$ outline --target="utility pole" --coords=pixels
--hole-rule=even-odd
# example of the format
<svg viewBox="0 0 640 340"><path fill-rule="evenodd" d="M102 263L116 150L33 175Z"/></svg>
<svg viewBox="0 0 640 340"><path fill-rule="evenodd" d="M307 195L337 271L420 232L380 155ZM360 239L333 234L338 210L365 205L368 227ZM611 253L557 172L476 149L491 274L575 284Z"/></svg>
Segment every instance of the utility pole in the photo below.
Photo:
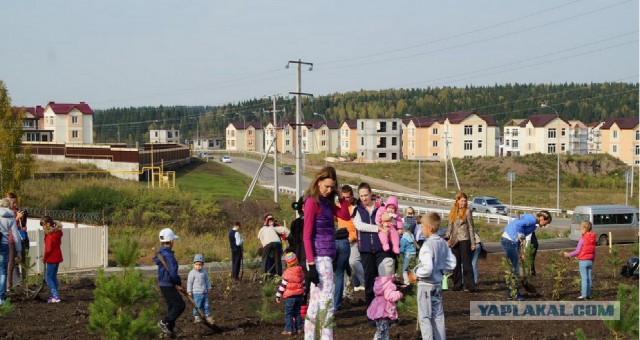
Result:
<svg viewBox="0 0 640 340"><path fill-rule="evenodd" d="M277 129L276 102L277 98L275 94L272 97L272 106L274 130L273 133L274 133L272 143L274 151L273 156L274 167L273 165L274 172L274 203L278 203L279 190L278 179L277 155Z"/></svg>
<svg viewBox="0 0 640 340"><path fill-rule="evenodd" d="M449 143L450 145L448 133L449 132L445 132L446 154L448 159L451 163L452 171L453 171L454 177L458 191L461 191L455 168L451 155L449 148ZM445 181L447 177L448 176L445 176ZM448 162L445 162L445 166L446 164ZM447 185L444 186L447 187Z"/></svg>
<svg viewBox="0 0 640 340"><path fill-rule="evenodd" d="M309 66L309 71L313 70L313 63L304 62L299 59L296 61L289 60L285 68L289 68L289 64L297 64L297 83L296 92L291 92L289 93L296 96L296 112L295 116L296 136L296 171L295 175L296 191L296 199L300 198L302 194L301 182L302 178L302 154L301 145L302 141L301 128L302 124L301 117L301 95L314 97L309 93L301 93L301 67L303 64Z"/></svg>

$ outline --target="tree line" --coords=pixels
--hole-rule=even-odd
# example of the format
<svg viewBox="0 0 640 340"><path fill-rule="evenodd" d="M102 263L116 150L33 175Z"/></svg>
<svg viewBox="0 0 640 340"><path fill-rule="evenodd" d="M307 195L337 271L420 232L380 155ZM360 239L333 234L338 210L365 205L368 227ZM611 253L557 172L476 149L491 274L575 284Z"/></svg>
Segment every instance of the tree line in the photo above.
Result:
<svg viewBox="0 0 640 340"><path fill-rule="evenodd" d="M543 103L554 107L564 119L578 119L586 124L614 117L636 117L638 113L638 83L606 83L514 84L488 86L442 87L406 89L364 90L331 94L309 99L303 97L302 112L304 121L320 119L314 112L326 115L327 119L342 123L347 119L374 118L406 118L408 114L415 117L428 116L439 116L449 112L475 110L482 115L492 115L500 126L510 119L527 117L536 113L555 113L550 108L539 108ZM125 142L130 145L149 141L149 129L178 129L183 138L194 139L198 134L201 138L224 136L224 130L230 122L241 122L243 116L246 121L258 121L265 125L272 120L271 99L252 99L247 101L219 106L170 106L114 108L94 111L94 142ZM295 117L295 98L277 98L278 120L294 121Z"/></svg>

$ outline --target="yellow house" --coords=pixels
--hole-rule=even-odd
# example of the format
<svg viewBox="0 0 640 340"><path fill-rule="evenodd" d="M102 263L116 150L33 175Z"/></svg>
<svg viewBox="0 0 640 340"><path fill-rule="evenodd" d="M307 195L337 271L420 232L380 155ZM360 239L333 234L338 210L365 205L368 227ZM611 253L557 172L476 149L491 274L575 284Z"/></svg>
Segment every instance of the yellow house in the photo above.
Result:
<svg viewBox="0 0 640 340"><path fill-rule="evenodd" d="M629 165L636 165L640 164L640 141L639 118L612 118L605 121L601 128L601 152L610 154Z"/></svg>
<svg viewBox="0 0 640 340"><path fill-rule="evenodd" d="M242 121L238 122L230 122L226 129L226 149L234 151L243 151L260 152L264 151L264 140L262 127L260 122L247 122Z"/></svg>
<svg viewBox="0 0 640 340"><path fill-rule="evenodd" d="M558 118L555 114L545 114L543 115L533 115L521 122L517 140L519 144L519 154L524 155L536 153L552 154L569 152L571 125L568 121L562 118Z"/></svg>
<svg viewBox="0 0 640 340"><path fill-rule="evenodd" d="M339 138L340 142L339 147L339 153L343 155L350 154L357 154L357 119L349 119L344 121L340 127L339 134Z"/></svg>

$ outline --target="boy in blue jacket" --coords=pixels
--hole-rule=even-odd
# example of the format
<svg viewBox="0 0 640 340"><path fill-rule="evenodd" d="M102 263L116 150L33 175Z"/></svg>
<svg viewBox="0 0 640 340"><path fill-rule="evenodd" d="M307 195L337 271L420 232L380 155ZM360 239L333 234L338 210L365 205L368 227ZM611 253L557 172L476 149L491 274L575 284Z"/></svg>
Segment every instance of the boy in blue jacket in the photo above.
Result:
<svg viewBox="0 0 640 340"><path fill-rule="evenodd" d="M159 287L164 297L167 304L168 312L158 323L163 333L167 334L172 338L178 337L174 330L177 318L182 314L185 309L185 304L179 292L184 290L180 277L178 274L178 264L173 251L174 240L179 238L170 228L160 230L159 239L161 246L153 260L158 266L158 273ZM159 259L158 254L164 261Z"/></svg>

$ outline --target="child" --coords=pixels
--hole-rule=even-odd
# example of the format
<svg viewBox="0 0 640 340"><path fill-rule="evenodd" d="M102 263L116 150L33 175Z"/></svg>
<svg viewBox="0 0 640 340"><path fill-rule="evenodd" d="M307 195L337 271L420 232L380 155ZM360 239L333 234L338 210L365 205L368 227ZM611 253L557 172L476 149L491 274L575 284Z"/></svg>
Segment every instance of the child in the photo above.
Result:
<svg viewBox="0 0 640 340"><path fill-rule="evenodd" d="M564 252L564 257L572 257L577 256L579 263L579 268L581 279L581 294L577 299L590 299L591 297L592 278L591 274L595 255L596 239L596 235L592 231L592 225L590 221L586 220L581 223L581 228L582 236L577 245L577 247L572 253Z"/></svg>
<svg viewBox="0 0 640 340"><path fill-rule="evenodd" d="M162 332L173 338L177 337L174 329L177 318L182 314L185 309L185 304L179 292L184 291L178 271L178 265L172 249L174 245L174 240L179 238L170 228L163 228L159 234L159 240L161 245L153 259L158 266L158 275L159 287L167 304L168 314L158 322Z"/></svg>
<svg viewBox="0 0 640 340"><path fill-rule="evenodd" d="M187 293L191 295L198 309L199 308L203 311L209 324L213 324L213 320L208 299L208 291L211 290L211 284L209 280L207 271L202 270L204 263L204 257L201 253L194 256L194 267L188 275ZM193 308L194 322L199 323L203 321L196 308Z"/></svg>
<svg viewBox="0 0 640 340"><path fill-rule="evenodd" d="M400 254L399 245L399 235L397 230L403 228L402 219L397 212L398 202L397 198L394 196L389 196L383 209L377 209L375 221L380 226L384 226L388 227L388 233L384 231L380 231L378 235L384 251L388 251L390 247L389 243L391 243L393 252L396 254Z"/></svg>
<svg viewBox="0 0 640 340"><path fill-rule="evenodd" d="M412 232L409 230L401 229L400 231L402 235L400 242L400 251L403 256L403 265L402 269L403 275L404 285L409 285L408 267L412 259L415 258L418 247Z"/></svg>
<svg viewBox="0 0 640 340"><path fill-rule="evenodd" d="M284 299L285 305L285 329L281 334L288 336L295 334L301 334L303 330L302 318L300 312L304 295L304 275L301 267L297 265L297 255L293 252L287 252L284 256L287 267L283 274L281 283L276 294L276 302L279 303ZM294 318L295 320L295 328L294 325Z"/></svg>
<svg viewBox="0 0 640 340"><path fill-rule="evenodd" d="M429 212L423 220L422 232L426 240L420 249L419 258L419 263L415 270L418 280L417 300L419 325L423 339L446 339L444 314L441 295L442 291L441 283L444 271L454 271L456 264L456 259L446 243L437 233L441 220L439 215L434 212Z"/></svg>
<svg viewBox="0 0 640 340"><path fill-rule="evenodd" d="M230 247L232 254L232 263L231 278L235 280L239 280L241 276L241 272L243 256L243 239L239 232L240 222L235 222L233 229L229 233L229 239Z"/></svg>
<svg viewBox="0 0 640 340"><path fill-rule="evenodd" d="M394 262L392 258L386 257L382 261L378 267L378 271L379 275L375 279L373 290L374 290L375 297L367 310L367 315L369 319L376 321L376 332L373 339L389 339L389 325L391 320L397 320L398 315L395 303L403 297L402 293L398 291L394 283Z"/></svg>
<svg viewBox="0 0 640 340"><path fill-rule="evenodd" d="M61 222L56 222L49 216L45 216L41 219L40 224L43 228L44 232L45 252L44 251L43 261L46 265L45 279L50 289L51 296L47 301L47 303L58 303L61 301L59 297L57 274L59 265L63 260L61 249L61 240L63 235Z"/></svg>

